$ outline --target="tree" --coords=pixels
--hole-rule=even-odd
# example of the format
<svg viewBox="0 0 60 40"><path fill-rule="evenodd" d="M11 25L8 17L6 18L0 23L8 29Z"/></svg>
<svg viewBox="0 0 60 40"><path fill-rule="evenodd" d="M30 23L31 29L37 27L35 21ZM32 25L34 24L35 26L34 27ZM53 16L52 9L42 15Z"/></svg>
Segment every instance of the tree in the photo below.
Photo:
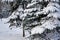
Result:
<svg viewBox="0 0 60 40"><path fill-rule="evenodd" d="M25 32L25 30L29 31L30 35L28 35L25 37L31 38L31 40L36 39L34 38L38 38L35 36L38 36L41 40L45 40L43 39L47 40L51 40L50 37L46 37L50 34L48 33L54 34L56 34L56 32L60 33L59 29L60 31L60 11L59 13L60 9L60 3L59 5L60 1L58 0L30 0L30 2L26 0L23 0L20 2L15 3L20 5L18 6L16 5L14 5L18 7L17 8L15 7L17 9L13 10L11 11L13 11L11 16L9 18L10 20L6 23L10 23L10 26L9 27L15 26L18 27L22 27L23 29L23 34L24 32L23 36L25 36ZM12 8L13 8L13 7L12 6ZM54 32L55 33L53 33L53 32ZM58 40L58 39L57 38L57 40Z"/></svg>
<svg viewBox="0 0 60 40"><path fill-rule="evenodd" d="M43 1L38 3L38 4L42 4L43 7L41 11L37 12L34 13L35 16L30 18L30 20L28 22L30 22L31 20L34 20L32 21L33 23L31 23L28 25L28 28L30 26L31 27L34 26L31 31L31 35L33 35L35 37L34 35L36 34L42 34L44 31L46 32L45 30L48 29L48 30L52 30L55 29L57 27L58 28L59 26L58 25L60 24L58 22L59 21L59 16L58 16L60 12L59 11L60 10L60 7L57 7L60 6L59 4L59 1L57 0L54 1L54 0L51 0L49 1L47 0L47 1ZM34 6L31 4L29 5L29 7ZM40 30L42 30L41 32ZM27 21L27 18L26 18ZM38 21L36 22L36 21ZM41 29L39 30L39 29ZM49 39L49 38L47 40ZM46 3L46 4L45 4ZM35 5L35 4L34 4ZM45 5L44 5L45 4ZM58 5L58 6L57 6ZM29 14L28 14L29 15ZM58 15L57 15L58 14ZM29 18L28 18L29 19ZM35 22L34 21L35 21ZM40 23L39 23L40 22ZM28 23L27 23L28 24ZM46 33L47 34L47 33ZM45 37L45 36L44 36Z"/></svg>

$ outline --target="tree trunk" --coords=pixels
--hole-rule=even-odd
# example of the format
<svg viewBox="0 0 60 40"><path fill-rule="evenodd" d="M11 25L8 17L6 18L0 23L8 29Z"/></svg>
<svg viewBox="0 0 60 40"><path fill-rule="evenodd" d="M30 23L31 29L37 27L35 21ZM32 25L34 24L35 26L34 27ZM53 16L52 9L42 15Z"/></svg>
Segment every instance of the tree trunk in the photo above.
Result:
<svg viewBox="0 0 60 40"><path fill-rule="evenodd" d="M25 37L25 36L24 25L23 28L23 37Z"/></svg>

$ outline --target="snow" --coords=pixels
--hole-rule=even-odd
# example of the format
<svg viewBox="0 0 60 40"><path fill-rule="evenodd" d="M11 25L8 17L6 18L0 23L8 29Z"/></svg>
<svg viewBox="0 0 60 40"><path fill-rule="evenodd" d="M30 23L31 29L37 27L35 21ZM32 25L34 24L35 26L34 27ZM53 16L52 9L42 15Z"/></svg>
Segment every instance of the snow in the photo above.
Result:
<svg viewBox="0 0 60 40"><path fill-rule="evenodd" d="M38 2L34 2L29 4L28 3L27 8L32 6Z"/></svg>
<svg viewBox="0 0 60 40"><path fill-rule="evenodd" d="M58 2L59 0L51 0L51 1L54 1L55 3L51 2L47 5L47 7L44 8L43 11L40 12L36 12L35 15L37 15L38 16L38 14L48 14L48 16L47 17L53 17L52 18L45 21L46 20L42 21L42 25L34 27L31 31L31 35L38 34L39 33L39 34L42 34L45 31L45 29L49 29L49 30L52 30L57 27L57 26L60 27L60 21L57 19L60 18L60 12L59 12L60 11L60 5L57 3L56 2ZM29 7L32 5L30 4ZM52 38L51 40L53 40ZM47 0L44 0L47 1ZM28 9L31 10L31 9ZM55 1L57 1L55 2ZM33 0L34 1L34 0ZM36 0L35 1L36 1ZM28 11L27 11L28 12ZM49 13L49 14L48 13ZM28 35L29 36L29 35Z"/></svg>
<svg viewBox="0 0 60 40"><path fill-rule="evenodd" d="M41 27L46 28L51 30L57 27L58 26L59 28L60 24L60 21L57 19L60 18L60 12L54 12L56 13L51 13L46 17L53 17L51 18L50 19L45 21L46 20L40 22L43 24Z"/></svg>
<svg viewBox="0 0 60 40"><path fill-rule="evenodd" d="M59 18L60 10L60 5L59 4L50 2L47 6L46 8L45 6L44 10L43 8L41 12L37 12L35 13L38 17L38 14L48 14L48 12L51 17L52 15L56 17L57 15Z"/></svg>
<svg viewBox="0 0 60 40"><path fill-rule="evenodd" d="M22 5L21 5L16 9L19 11L23 11Z"/></svg>
<svg viewBox="0 0 60 40"><path fill-rule="evenodd" d="M47 6L53 6L57 8L60 8L60 5L59 4L50 2Z"/></svg>
<svg viewBox="0 0 60 40"><path fill-rule="evenodd" d="M55 2L59 2L59 0L44 0L44 1L48 2L47 1ZM31 0L33 1L31 2L35 2L38 0ZM43 0L39 0L38 1L41 2L43 2Z"/></svg>
<svg viewBox="0 0 60 40"><path fill-rule="evenodd" d="M22 14L23 10L23 9L21 5L17 8L18 9L14 11L11 16L8 17L8 19L12 18L13 19L17 18L17 15L22 16L23 12Z"/></svg>
<svg viewBox="0 0 60 40"><path fill-rule="evenodd" d="M12 2L14 0L2 0L2 3L4 1L8 1Z"/></svg>
<svg viewBox="0 0 60 40"><path fill-rule="evenodd" d="M39 0L39 2L42 2L44 0Z"/></svg>
<svg viewBox="0 0 60 40"><path fill-rule="evenodd" d="M39 25L33 28L32 28L32 30L31 30L31 35L28 35L28 36L34 35L34 34L42 34L46 29L52 30L58 26L59 27L60 26L60 21L57 18L60 18L60 12L59 11L60 11L60 5L58 4L56 2L58 2L59 0L51 0L51 1L54 1L55 3L50 2L49 4L47 5L47 7L44 7L44 9L43 8L41 12L36 12L35 15L38 16L38 14L48 14L48 16L47 16L46 19L47 17L52 17L52 18L48 19L48 20L43 20L41 21L42 25ZM0 21L0 38L2 40L6 39L6 40L17 40L18 39L18 40L26 40L22 37L22 29L19 29L19 28L14 28L11 31L8 26L9 26L9 24L4 24L4 22L5 22L11 18L17 18L17 15L20 15L21 19L25 20L24 19L27 16L27 14L32 15L32 14L29 13L38 9L37 8L26 9L24 10L24 14L22 14L22 12L23 10L21 6L15 12L12 13L12 15L7 20L3 19L3 21ZM35 5L37 2L36 2L37 0L33 0L33 2L27 5L27 8ZM50 34L46 38L50 36L51 37L51 40L56 40L52 38L56 38L57 39L56 37L57 37L56 34L52 37L50 35L53 35L54 33ZM34 25L36 23L37 24L36 22L35 23L32 23ZM45 0L45 1L49 1L49 0ZM39 1L42 1L42 0L39 0ZM55 2L55 1L57 1ZM19 13L19 12L21 12ZM21 13L21 15L20 14ZM26 34L28 34L26 33ZM49 13L49 14L48 14ZM53 16L53 17L52 17ZM45 19L45 18L44 18ZM4 38L5 37L5 38Z"/></svg>
<svg viewBox="0 0 60 40"><path fill-rule="evenodd" d="M60 25L59 21L60 22L60 21L56 20L58 19L51 19L49 20L42 25L41 27L46 28L52 30L58 26L59 25Z"/></svg>
<svg viewBox="0 0 60 40"><path fill-rule="evenodd" d="M60 34L55 31L54 33L52 32L46 35L48 36L44 37L47 39L48 38L50 38L50 40L58 40L60 37L59 38Z"/></svg>
<svg viewBox="0 0 60 40"><path fill-rule="evenodd" d="M18 17L16 15L12 15L8 18L10 19L11 17L13 19Z"/></svg>
<svg viewBox="0 0 60 40"><path fill-rule="evenodd" d="M31 12L37 10L37 8L33 8L29 9L25 9L24 12Z"/></svg>
<svg viewBox="0 0 60 40"><path fill-rule="evenodd" d="M37 1L38 0L33 0L31 1L32 3Z"/></svg>
<svg viewBox="0 0 60 40"><path fill-rule="evenodd" d="M51 17L52 16L57 19L60 18L60 12L54 12L56 13L52 13L47 16L47 17Z"/></svg>
<svg viewBox="0 0 60 40"><path fill-rule="evenodd" d="M33 35L34 34L42 34L45 30L46 29L39 26L37 26L31 30L31 34Z"/></svg>
<svg viewBox="0 0 60 40"><path fill-rule="evenodd" d="M22 36L23 32L22 34L22 29L18 28L13 28L12 31L9 27L8 28L9 24L3 24L6 23L8 19L2 19L2 22L0 18L0 40L25 40Z"/></svg>
<svg viewBox="0 0 60 40"><path fill-rule="evenodd" d="M42 34L45 30L46 29L39 26L34 27L31 31L31 34L27 35L26 36L25 38L29 37L36 34Z"/></svg>
<svg viewBox="0 0 60 40"><path fill-rule="evenodd" d="M59 21L56 19L53 18L49 20L42 25L37 26L32 29L31 31L31 35L35 34L39 34L37 33L42 34L45 30L46 29L52 30L58 26L60 26L60 21Z"/></svg>
<svg viewBox="0 0 60 40"><path fill-rule="evenodd" d="M59 0L51 0L51 2L59 2Z"/></svg>
<svg viewBox="0 0 60 40"><path fill-rule="evenodd" d="M48 6L42 10L46 13L48 13L50 11L52 13L56 11L58 11L60 10L55 7L51 6Z"/></svg>

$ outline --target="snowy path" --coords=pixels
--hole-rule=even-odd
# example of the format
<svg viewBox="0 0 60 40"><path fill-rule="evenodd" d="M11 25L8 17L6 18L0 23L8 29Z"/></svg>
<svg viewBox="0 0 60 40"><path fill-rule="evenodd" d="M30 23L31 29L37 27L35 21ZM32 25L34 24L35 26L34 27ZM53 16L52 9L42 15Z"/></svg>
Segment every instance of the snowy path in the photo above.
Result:
<svg viewBox="0 0 60 40"><path fill-rule="evenodd" d="M10 24L5 24L3 23L7 21L5 19L1 21L0 19L0 40L25 40L22 36L22 29L17 28L15 29L9 30L11 29L7 26Z"/></svg>

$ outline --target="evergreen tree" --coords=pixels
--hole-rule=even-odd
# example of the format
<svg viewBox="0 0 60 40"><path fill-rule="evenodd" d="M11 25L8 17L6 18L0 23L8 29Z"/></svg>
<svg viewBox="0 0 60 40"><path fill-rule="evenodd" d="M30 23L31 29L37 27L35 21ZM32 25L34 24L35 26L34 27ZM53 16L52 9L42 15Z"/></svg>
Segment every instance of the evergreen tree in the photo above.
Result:
<svg viewBox="0 0 60 40"><path fill-rule="evenodd" d="M41 39L41 40L52 40L50 37L51 37L52 35L56 35L57 32L59 35L60 31L59 30L60 30L60 0L30 0L28 1L28 0L22 0L22 1L20 1L19 0L16 2L16 5L12 7L12 15L7 18L10 19L7 23L10 23L10 26L9 26L11 28L12 26L21 27L23 28L23 36L25 36L25 30L29 31L30 34L25 37L27 37L30 38L30 40L33 40L34 39L34 40L38 40ZM38 37L39 39L35 39L36 38ZM49 37L47 37L48 35ZM58 40L58 37L57 40ZM15 7L15 6L17 6ZM50 34L50 33L52 33ZM53 34L51 35L51 34ZM18 6L17 5L18 5ZM50 34L50 35L49 34ZM51 36L50 35L51 35ZM55 40L55 39L54 40Z"/></svg>

